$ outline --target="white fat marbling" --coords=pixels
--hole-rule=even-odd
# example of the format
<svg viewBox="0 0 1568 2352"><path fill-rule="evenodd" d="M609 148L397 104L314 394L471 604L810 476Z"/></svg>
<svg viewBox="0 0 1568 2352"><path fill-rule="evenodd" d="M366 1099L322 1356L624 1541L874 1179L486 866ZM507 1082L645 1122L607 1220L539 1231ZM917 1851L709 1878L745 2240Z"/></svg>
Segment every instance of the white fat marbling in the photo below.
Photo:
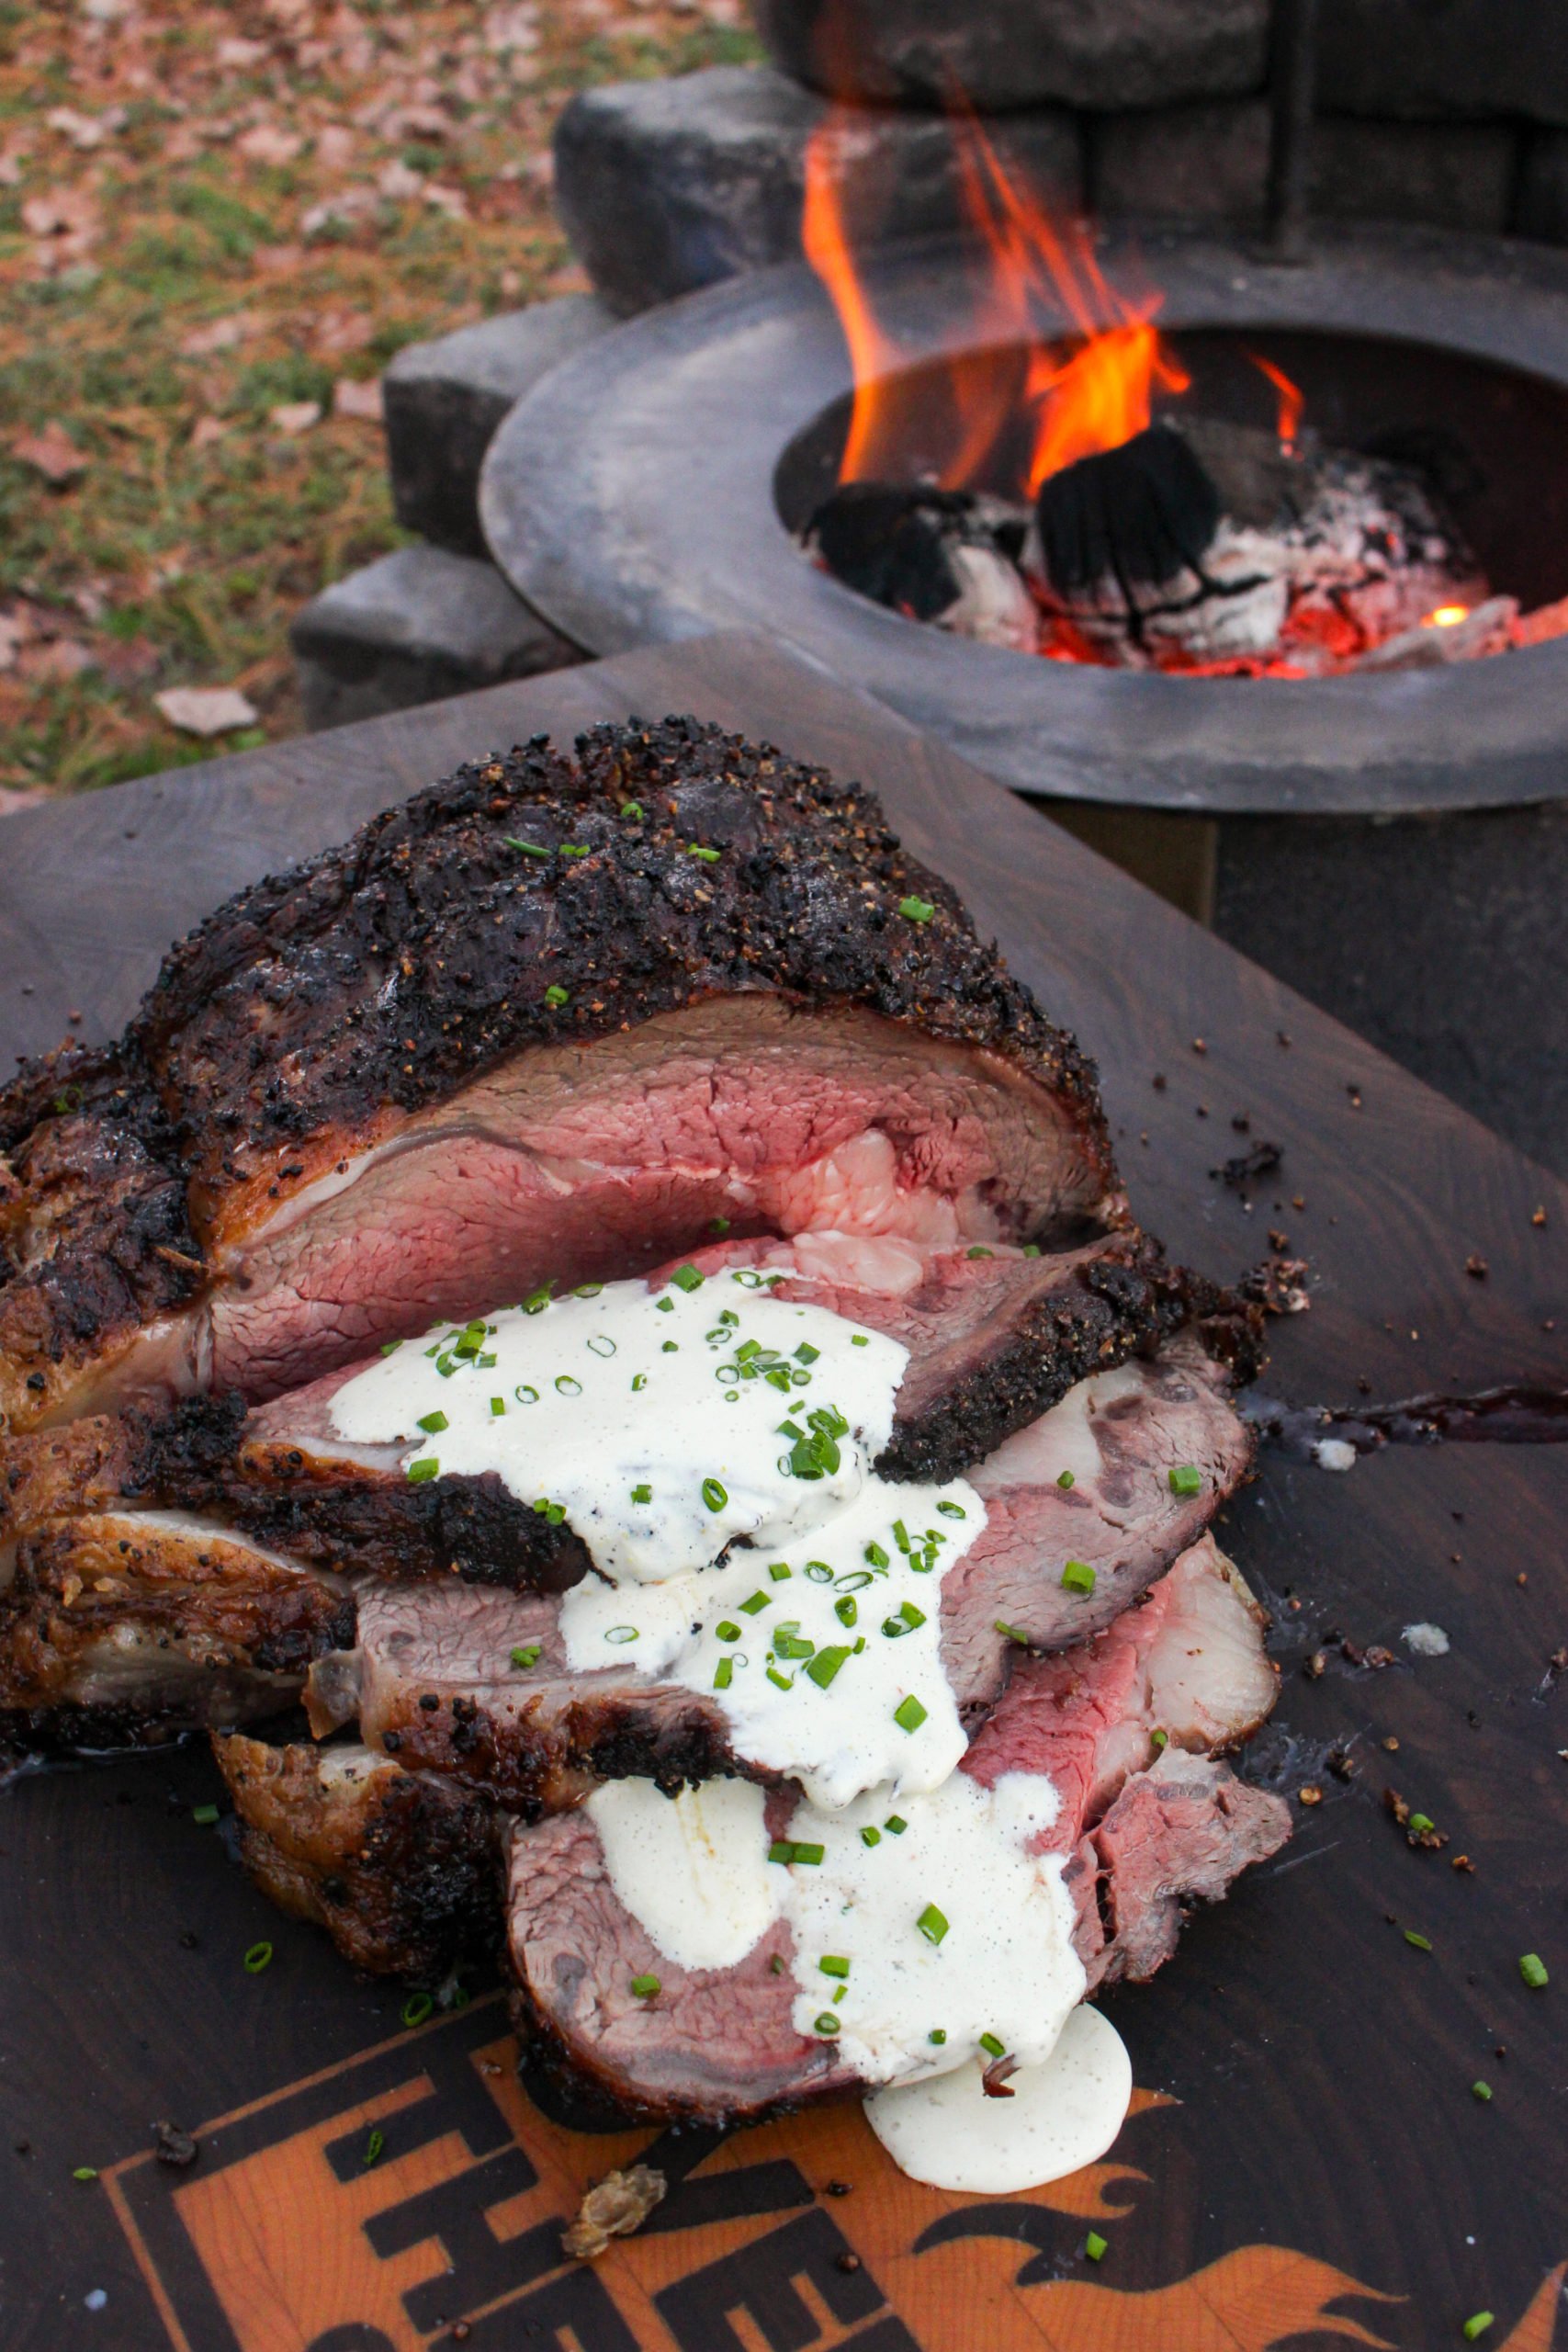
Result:
<svg viewBox="0 0 1568 2352"><path fill-rule="evenodd" d="M337 1390L330 1408L336 1433L350 1442L400 1445L411 1473L496 1474L521 1501L555 1508L579 1533L603 1574L622 1584L659 1581L709 1564L738 1535L767 1547L786 1546L857 1497L891 1431L895 1395L908 1356L903 1345L820 1307L773 1298L765 1277L743 1268L705 1280L687 1269L657 1293L640 1280L584 1286L560 1299L538 1298L400 1345ZM818 1476L795 1476L785 1419L809 1439L809 1414L832 1407L846 1423Z"/></svg>
<svg viewBox="0 0 1568 2352"><path fill-rule="evenodd" d="M1103 1470L1102 1457L1091 1427L1091 1416L1123 1397L1144 1394L1147 1379L1146 1371L1135 1363L1077 1383L1051 1409L1005 1441L975 1472L976 1482L983 1493L1022 1484L1043 1486L1062 1481L1091 1489Z"/></svg>
<svg viewBox="0 0 1568 2352"><path fill-rule="evenodd" d="M575 1669L616 1667L712 1694L726 1713L736 1754L799 1781L814 1803L830 1810L883 1783L898 1794L933 1789L953 1770L966 1745L940 1650L940 1589L945 1573L969 1550L987 1522L984 1504L964 1479L939 1486L889 1484L871 1474L858 1498L807 1539L783 1551L736 1549L721 1565L656 1585L615 1586L587 1577L563 1598L559 1622L569 1664Z"/></svg>
<svg viewBox="0 0 1568 2352"><path fill-rule="evenodd" d="M982 2087L982 2065L976 2060L933 2081L893 2085L866 2100L866 2118L899 2168L915 2179L942 2189L995 2195L1011 2193L1062 2178L1104 2154L1117 2139L1133 2093L1131 2061L1118 2033L1098 2011L1082 2005L1072 2011L1050 2056L1040 2065L1023 2067L1008 2080L1011 2099L988 2098Z"/></svg>
<svg viewBox="0 0 1568 2352"><path fill-rule="evenodd" d="M763 1791L753 1783L717 1778L667 1799L647 1780L602 1784L586 1801L617 1896L665 1957L685 1970L723 1969L739 1964L778 1917L786 1873L769 1862Z"/></svg>

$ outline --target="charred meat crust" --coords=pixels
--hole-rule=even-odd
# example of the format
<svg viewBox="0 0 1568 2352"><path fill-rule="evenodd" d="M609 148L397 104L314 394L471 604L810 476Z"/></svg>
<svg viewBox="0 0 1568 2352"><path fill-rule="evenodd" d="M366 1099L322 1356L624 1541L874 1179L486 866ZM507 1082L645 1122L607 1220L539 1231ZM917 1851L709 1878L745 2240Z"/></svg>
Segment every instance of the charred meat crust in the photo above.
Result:
<svg viewBox="0 0 1568 2352"><path fill-rule="evenodd" d="M213 1738L213 1748L241 1818L241 1860L283 1909L323 1926L345 1958L366 1970L434 1982L459 1957L483 1958L495 1949L502 1928L499 1850L493 1811L482 1795L368 1754L291 1744L278 1747L239 1734Z"/></svg>

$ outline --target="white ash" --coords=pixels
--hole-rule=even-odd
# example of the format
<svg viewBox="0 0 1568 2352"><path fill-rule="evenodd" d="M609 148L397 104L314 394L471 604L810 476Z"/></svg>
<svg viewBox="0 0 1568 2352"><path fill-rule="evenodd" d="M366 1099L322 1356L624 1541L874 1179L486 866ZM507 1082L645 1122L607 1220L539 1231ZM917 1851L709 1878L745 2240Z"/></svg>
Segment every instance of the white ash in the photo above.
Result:
<svg viewBox="0 0 1568 2352"><path fill-rule="evenodd" d="M1041 616L1037 605L1016 565L993 546L967 539L950 544L946 550L949 564L962 585L959 599L938 616L936 626L973 640L1034 654L1040 650Z"/></svg>
<svg viewBox="0 0 1568 2352"><path fill-rule="evenodd" d="M1354 1467L1359 1457L1356 1447L1345 1439L1329 1438L1316 1442L1313 1448L1314 1459L1322 1470L1336 1473L1347 1473Z"/></svg>
<svg viewBox="0 0 1568 2352"><path fill-rule="evenodd" d="M1423 1621L1405 1626L1402 1634L1403 1641L1418 1657L1436 1657L1447 1655L1451 1647L1450 1639L1446 1631L1437 1624Z"/></svg>

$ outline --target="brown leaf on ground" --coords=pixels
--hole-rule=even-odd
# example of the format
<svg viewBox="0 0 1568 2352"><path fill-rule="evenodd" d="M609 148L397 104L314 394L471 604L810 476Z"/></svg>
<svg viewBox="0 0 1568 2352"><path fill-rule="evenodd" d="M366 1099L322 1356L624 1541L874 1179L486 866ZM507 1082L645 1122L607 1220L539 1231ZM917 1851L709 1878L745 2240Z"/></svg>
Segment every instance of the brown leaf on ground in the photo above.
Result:
<svg viewBox="0 0 1568 2352"><path fill-rule="evenodd" d="M226 428L220 418L209 413L197 419L191 435L191 447L197 449L204 449L212 446L224 437Z"/></svg>
<svg viewBox="0 0 1568 2352"><path fill-rule="evenodd" d="M315 349L326 355L347 355L366 348L374 337L374 322L369 313L359 310L335 308L324 311L317 321L312 339Z"/></svg>
<svg viewBox="0 0 1568 2352"><path fill-rule="evenodd" d="M299 269L304 259L304 249L295 243L258 246L253 257L257 269L270 275L288 275Z"/></svg>
<svg viewBox="0 0 1568 2352"><path fill-rule="evenodd" d="M27 630L16 621L6 616L0 616L0 671L11 670L15 665L19 647L26 641Z"/></svg>
<svg viewBox="0 0 1568 2352"><path fill-rule="evenodd" d="M233 347L260 330L262 322L254 314L242 311L219 318L189 332L180 342L179 350L182 356L190 357L209 356Z"/></svg>
<svg viewBox="0 0 1568 2352"><path fill-rule="evenodd" d="M27 198L21 208L22 223L30 235L40 238L64 237L82 238L96 234L100 225L99 209L92 194L85 188L67 187L55 189Z"/></svg>
<svg viewBox="0 0 1568 2352"><path fill-rule="evenodd" d="M398 158L385 164L378 175L377 186L378 195L390 200L399 201L419 198L424 192L425 183L422 175Z"/></svg>
<svg viewBox="0 0 1568 2352"><path fill-rule="evenodd" d="M333 124L324 126L317 135L315 144L315 159L326 170L340 170L347 167L352 161L357 144L354 131L344 125Z"/></svg>
<svg viewBox="0 0 1568 2352"><path fill-rule="evenodd" d="M246 695L232 687L175 687L160 692L152 699L163 717L180 731L209 738L254 725L259 714Z"/></svg>
<svg viewBox="0 0 1568 2352"><path fill-rule="evenodd" d="M268 421L275 429L288 436L293 437L307 432L321 421L323 413L321 403L312 400L277 404L269 411Z"/></svg>
<svg viewBox="0 0 1568 2352"><path fill-rule="evenodd" d="M379 423L383 416L382 387L379 379L358 381L344 379L335 382L333 395L333 413L336 417Z"/></svg>
<svg viewBox="0 0 1568 2352"><path fill-rule="evenodd" d="M614 2236L628 2234L638 2228L666 2195L667 2182L663 2174L640 2163L626 2171L614 2170L585 2194L576 2217L561 2239L562 2250L570 2258L592 2260L604 2253Z"/></svg>
<svg viewBox="0 0 1568 2352"><path fill-rule="evenodd" d="M305 142L302 135L263 122L244 132L235 141L235 151L246 160L280 167L295 161L303 150Z"/></svg>
<svg viewBox="0 0 1568 2352"><path fill-rule="evenodd" d="M269 53L266 42L236 36L220 39L217 45L216 57L218 64L238 71L245 71L262 62Z"/></svg>
<svg viewBox="0 0 1568 2352"><path fill-rule="evenodd" d="M85 453L75 447L59 420L51 420L40 433L18 435L11 444L15 458L40 473L53 484L62 484L84 472L90 462Z"/></svg>
<svg viewBox="0 0 1568 2352"><path fill-rule="evenodd" d="M118 689L125 690L142 685L157 673L162 659L157 647L146 637L140 635L128 640L112 639L105 645L99 656L99 666L106 679Z"/></svg>
<svg viewBox="0 0 1568 2352"><path fill-rule="evenodd" d="M34 684L64 684L80 676L84 672L96 666L95 654L80 639L61 637L25 646L17 653L15 665L17 675Z"/></svg>
<svg viewBox="0 0 1568 2352"><path fill-rule="evenodd" d="M127 119L126 108L117 106L97 116L88 116L68 107L58 107L50 110L45 119L49 127L66 137L80 150L93 150L124 126Z"/></svg>
<svg viewBox="0 0 1568 2352"><path fill-rule="evenodd" d="M0 186L14 187L19 185L23 175L24 152L8 146L0 152Z"/></svg>

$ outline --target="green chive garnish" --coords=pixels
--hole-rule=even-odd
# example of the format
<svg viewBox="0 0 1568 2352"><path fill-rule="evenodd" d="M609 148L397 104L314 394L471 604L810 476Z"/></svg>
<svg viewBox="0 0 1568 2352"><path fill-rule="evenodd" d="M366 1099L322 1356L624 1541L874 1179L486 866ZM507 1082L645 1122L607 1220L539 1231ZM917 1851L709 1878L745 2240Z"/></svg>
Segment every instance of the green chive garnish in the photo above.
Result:
<svg viewBox="0 0 1568 2352"><path fill-rule="evenodd" d="M632 1977L630 1984L630 1989L634 1996L641 1999L652 1998L660 1989L660 1981L658 1976L650 1973L642 1973Z"/></svg>
<svg viewBox="0 0 1568 2352"><path fill-rule="evenodd" d="M492 1396L490 1400L490 1411L493 1418L504 1417L506 1409L504 1399L499 1396Z"/></svg>
<svg viewBox="0 0 1568 2352"><path fill-rule="evenodd" d="M425 1482L435 1479L439 1475L439 1460L434 1457L424 1457L410 1463L406 1474L409 1482Z"/></svg>
<svg viewBox="0 0 1568 2352"><path fill-rule="evenodd" d="M949 1929L949 1922L942 1911L933 1904L927 1904L916 1923L919 1932L934 1946L940 1946Z"/></svg>
<svg viewBox="0 0 1568 2352"><path fill-rule="evenodd" d="M716 1665L713 1688L717 1690L730 1688L733 1679L733 1659L728 1656L720 1658Z"/></svg>
<svg viewBox="0 0 1568 2352"><path fill-rule="evenodd" d="M254 1945L244 1954L243 1963L245 1972L252 1974L258 1974L266 1969L274 1957L274 1948L271 1942L263 1940Z"/></svg>
<svg viewBox="0 0 1568 2352"><path fill-rule="evenodd" d="M1409 1830L1417 1836L1424 1835L1433 1830L1435 1826L1431 1818L1420 1813L1413 1813L1409 1815L1406 1826Z"/></svg>
<svg viewBox="0 0 1568 2352"><path fill-rule="evenodd" d="M953 1500L942 1499L936 1504L938 1513L950 1518L961 1520L967 1518L966 1510Z"/></svg>
<svg viewBox="0 0 1568 2352"><path fill-rule="evenodd" d="M851 1344L859 1347L864 1347L869 1345L869 1336L862 1333L852 1334Z"/></svg>
<svg viewBox="0 0 1568 2352"><path fill-rule="evenodd" d="M1006 1639L1022 1645L1028 1645L1029 1635L1021 1629L1003 1621L995 1621L994 1629Z"/></svg>
<svg viewBox="0 0 1568 2352"><path fill-rule="evenodd" d="M1495 2314L1488 2311L1483 2311L1474 2314L1463 2323L1462 2333L1466 2342L1474 2342L1493 2326Z"/></svg>
<svg viewBox="0 0 1568 2352"><path fill-rule="evenodd" d="M1055 1483L1061 1489L1070 1489L1076 1485L1075 1474L1071 1470L1067 1469L1059 1474Z"/></svg>
<svg viewBox="0 0 1568 2352"><path fill-rule="evenodd" d="M942 2029L935 2029L929 2033L928 2040L931 2044L939 2046L944 2045L947 2040L946 2030Z"/></svg>
<svg viewBox="0 0 1568 2352"><path fill-rule="evenodd" d="M966 1259L973 1261L994 1258L995 1253L992 1250L983 1245L976 1244L968 1248L965 1253Z"/></svg>
<svg viewBox="0 0 1568 2352"><path fill-rule="evenodd" d="M558 984L550 984L544 992L544 1001L547 1005L557 1010L570 1002L569 991Z"/></svg>
<svg viewBox="0 0 1568 2352"><path fill-rule="evenodd" d="M773 1598L761 1590L752 1594L739 1605L742 1612L755 1616L770 1605Z"/></svg>
<svg viewBox="0 0 1568 2352"><path fill-rule="evenodd" d="M819 1688L826 1689L829 1686L850 1653L848 1646L825 1646L818 1651L806 1666L805 1672ZM911 1730L914 1725L906 1725Z"/></svg>
<svg viewBox="0 0 1568 2352"><path fill-rule="evenodd" d="M1404 1940L1413 1947L1423 1951L1430 1951L1434 1949L1430 1939L1416 1931L1408 1928L1404 1931Z"/></svg>
<svg viewBox="0 0 1568 2352"><path fill-rule="evenodd" d="M402 1343L400 1340L394 1339L381 1343L378 1352L384 1357L389 1356L399 1350Z"/></svg>
<svg viewBox="0 0 1568 2352"><path fill-rule="evenodd" d="M1151 1741L1157 1750L1164 1750L1168 1744L1168 1733L1162 1728L1156 1727L1151 1733Z"/></svg>
<svg viewBox="0 0 1568 2352"><path fill-rule="evenodd" d="M688 1262L673 1271L670 1278L671 1282L683 1292L689 1294L693 1293L703 1284L705 1278L695 1267Z"/></svg>
<svg viewBox="0 0 1568 2352"><path fill-rule="evenodd" d="M818 1964L820 1973L837 1979L848 1979L851 1962L848 1957L834 1954L821 1956Z"/></svg>
<svg viewBox="0 0 1568 2352"><path fill-rule="evenodd" d="M1097 2263L1100 2262L1108 2250L1108 2242L1102 2235L1091 2230L1086 2237L1085 2251L1089 2259Z"/></svg>
<svg viewBox="0 0 1568 2352"><path fill-rule="evenodd" d="M898 902L897 912L905 919L919 925L931 922L936 910L933 903L915 896L908 896Z"/></svg>
<svg viewBox="0 0 1568 2352"><path fill-rule="evenodd" d="M688 854L698 860L707 863L716 862L721 854L718 849L688 842Z"/></svg>
<svg viewBox="0 0 1568 2352"><path fill-rule="evenodd" d="M1202 1482L1201 1472L1194 1464L1179 1464L1171 1467L1168 1474L1168 1482L1171 1492L1179 1496L1196 1495L1201 1491Z"/></svg>
<svg viewBox="0 0 1568 2352"><path fill-rule="evenodd" d="M898 1615L911 1631L917 1629L927 1622L926 1614L910 1600L905 1600L899 1603Z"/></svg>
<svg viewBox="0 0 1568 2352"><path fill-rule="evenodd" d="M1062 1587L1086 1596L1094 1592L1096 1582L1096 1572L1089 1565L1070 1558L1066 1564L1060 1580Z"/></svg>
<svg viewBox="0 0 1568 2352"><path fill-rule="evenodd" d="M873 1826L866 1826L862 1827L859 1834L862 1841L868 1849L880 1843L882 1832Z"/></svg>
<svg viewBox="0 0 1568 2352"><path fill-rule="evenodd" d="M840 2021L830 2012L822 2012L814 2020L814 2030L819 2034L827 2036L837 2035L840 2030Z"/></svg>
<svg viewBox="0 0 1568 2352"><path fill-rule="evenodd" d="M648 1378L648 1374L639 1373L632 1377L631 1387L633 1393L639 1393L646 1389Z"/></svg>
<svg viewBox="0 0 1568 2352"><path fill-rule="evenodd" d="M380 2158L385 2147L384 2133L378 2129L372 2129L368 2133L362 2157L362 2166L367 2169L373 2167Z"/></svg>
<svg viewBox="0 0 1568 2352"><path fill-rule="evenodd" d="M85 2184L94 2181L99 2177L97 2168L90 2165L83 2165L73 2168L72 2177L74 2181Z"/></svg>
<svg viewBox="0 0 1568 2352"><path fill-rule="evenodd" d="M825 1846L819 1843L803 1843L796 1841L793 1847L792 1860L797 1864L818 1866L822 1863L825 1854Z"/></svg>
<svg viewBox="0 0 1568 2352"><path fill-rule="evenodd" d="M795 1847L792 1841L780 1839L771 1842L766 1860L771 1863L785 1865L792 1863L795 1858Z"/></svg>
<svg viewBox="0 0 1568 2352"><path fill-rule="evenodd" d="M446 1430L449 1425L447 1417L439 1409L419 1419L416 1424L421 1430L430 1434L438 1434Z"/></svg>
<svg viewBox="0 0 1568 2352"><path fill-rule="evenodd" d="M420 1992L412 1996L404 2005L400 2013L401 2021L404 2027L412 2030L424 2022L433 2015L434 2005L433 1997L427 1993Z"/></svg>
<svg viewBox="0 0 1568 2352"><path fill-rule="evenodd" d="M894 1711L894 1721L908 1734L913 1734L927 1719L927 1711L918 1698L909 1693Z"/></svg>
<svg viewBox="0 0 1568 2352"><path fill-rule="evenodd" d="M728 1500L728 1491L720 1482L709 1476L703 1481L701 1491L705 1504L710 1512L719 1512L727 1507Z"/></svg>
<svg viewBox="0 0 1568 2352"><path fill-rule="evenodd" d="M195 1825L206 1826L215 1825L220 1817L220 1809L217 1804L208 1804L193 1808L191 1817Z"/></svg>
<svg viewBox="0 0 1568 2352"><path fill-rule="evenodd" d="M979 2040L980 2047L994 2058L1000 2058L1006 2054L1005 2046L994 2033L987 2032L980 2035Z"/></svg>
<svg viewBox="0 0 1568 2352"><path fill-rule="evenodd" d="M547 859L551 854L547 848L515 837L502 836L503 845L532 858L543 860Z"/></svg>
<svg viewBox="0 0 1568 2352"><path fill-rule="evenodd" d="M642 821L644 812L641 804L635 800L629 800L621 806L619 813L622 819L631 821Z"/></svg>
<svg viewBox="0 0 1568 2352"><path fill-rule="evenodd" d="M731 1620L725 1620L718 1623L715 1628L716 1636L722 1641L733 1643L739 1640L742 1630L738 1623Z"/></svg>
<svg viewBox="0 0 1568 2352"><path fill-rule="evenodd" d="M1038 1259L1042 1254L1042 1246L1036 1243L1031 1243L1022 1246L1021 1255L1027 1259Z"/></svg>
<svg viewBox="0 0 1568 2352"><path fill-rule="evenodd" d="M883 1546L874 1541L867 1544L863 1548L863 1556L873 1566L886 1569L890 1564L890 1556Z"/></svg>
<svg viewBox="0 0 1568 2352"><path fill-rule="evenodd" d="M886 1817L883 1826L890 1835L903 1835L908 1826L903 1817L895 1815Z"/></svg>
<svg viewBox="0 0 1568 2352"><path fill-rule="evenodd" d="M777 1581L788 1580L793 1574L788 1565L781 1562L771 1564L768 1572L771 1579Z"/></svg>
<svg viewBox="0 0 1568 2352"><path fill-rule="evenodd" d="M1473 2098L1483 2102L1489 2102L1494 2096L1490 2085L1483 2080L1477 2080L1471 2086Z"/></svg>
<svg viewBox="0 0 1568 2352"><path fill-rule="evenodd" d="M1538 1954L1531 1952L1520 1957L1518 1963L1519 1973L1525 1984L1533 1989L1543 1989L1549 1983L1549 1972Z"/></svg>
<svg viewBox="0 0 1568 2352"><path fill-rule="evenodd" d="M851 1627L855 1624L858 1615L858 1605L852 1595L846 1594L839 1598L834 1604L835 1614L845 1627Z"/></svg>

